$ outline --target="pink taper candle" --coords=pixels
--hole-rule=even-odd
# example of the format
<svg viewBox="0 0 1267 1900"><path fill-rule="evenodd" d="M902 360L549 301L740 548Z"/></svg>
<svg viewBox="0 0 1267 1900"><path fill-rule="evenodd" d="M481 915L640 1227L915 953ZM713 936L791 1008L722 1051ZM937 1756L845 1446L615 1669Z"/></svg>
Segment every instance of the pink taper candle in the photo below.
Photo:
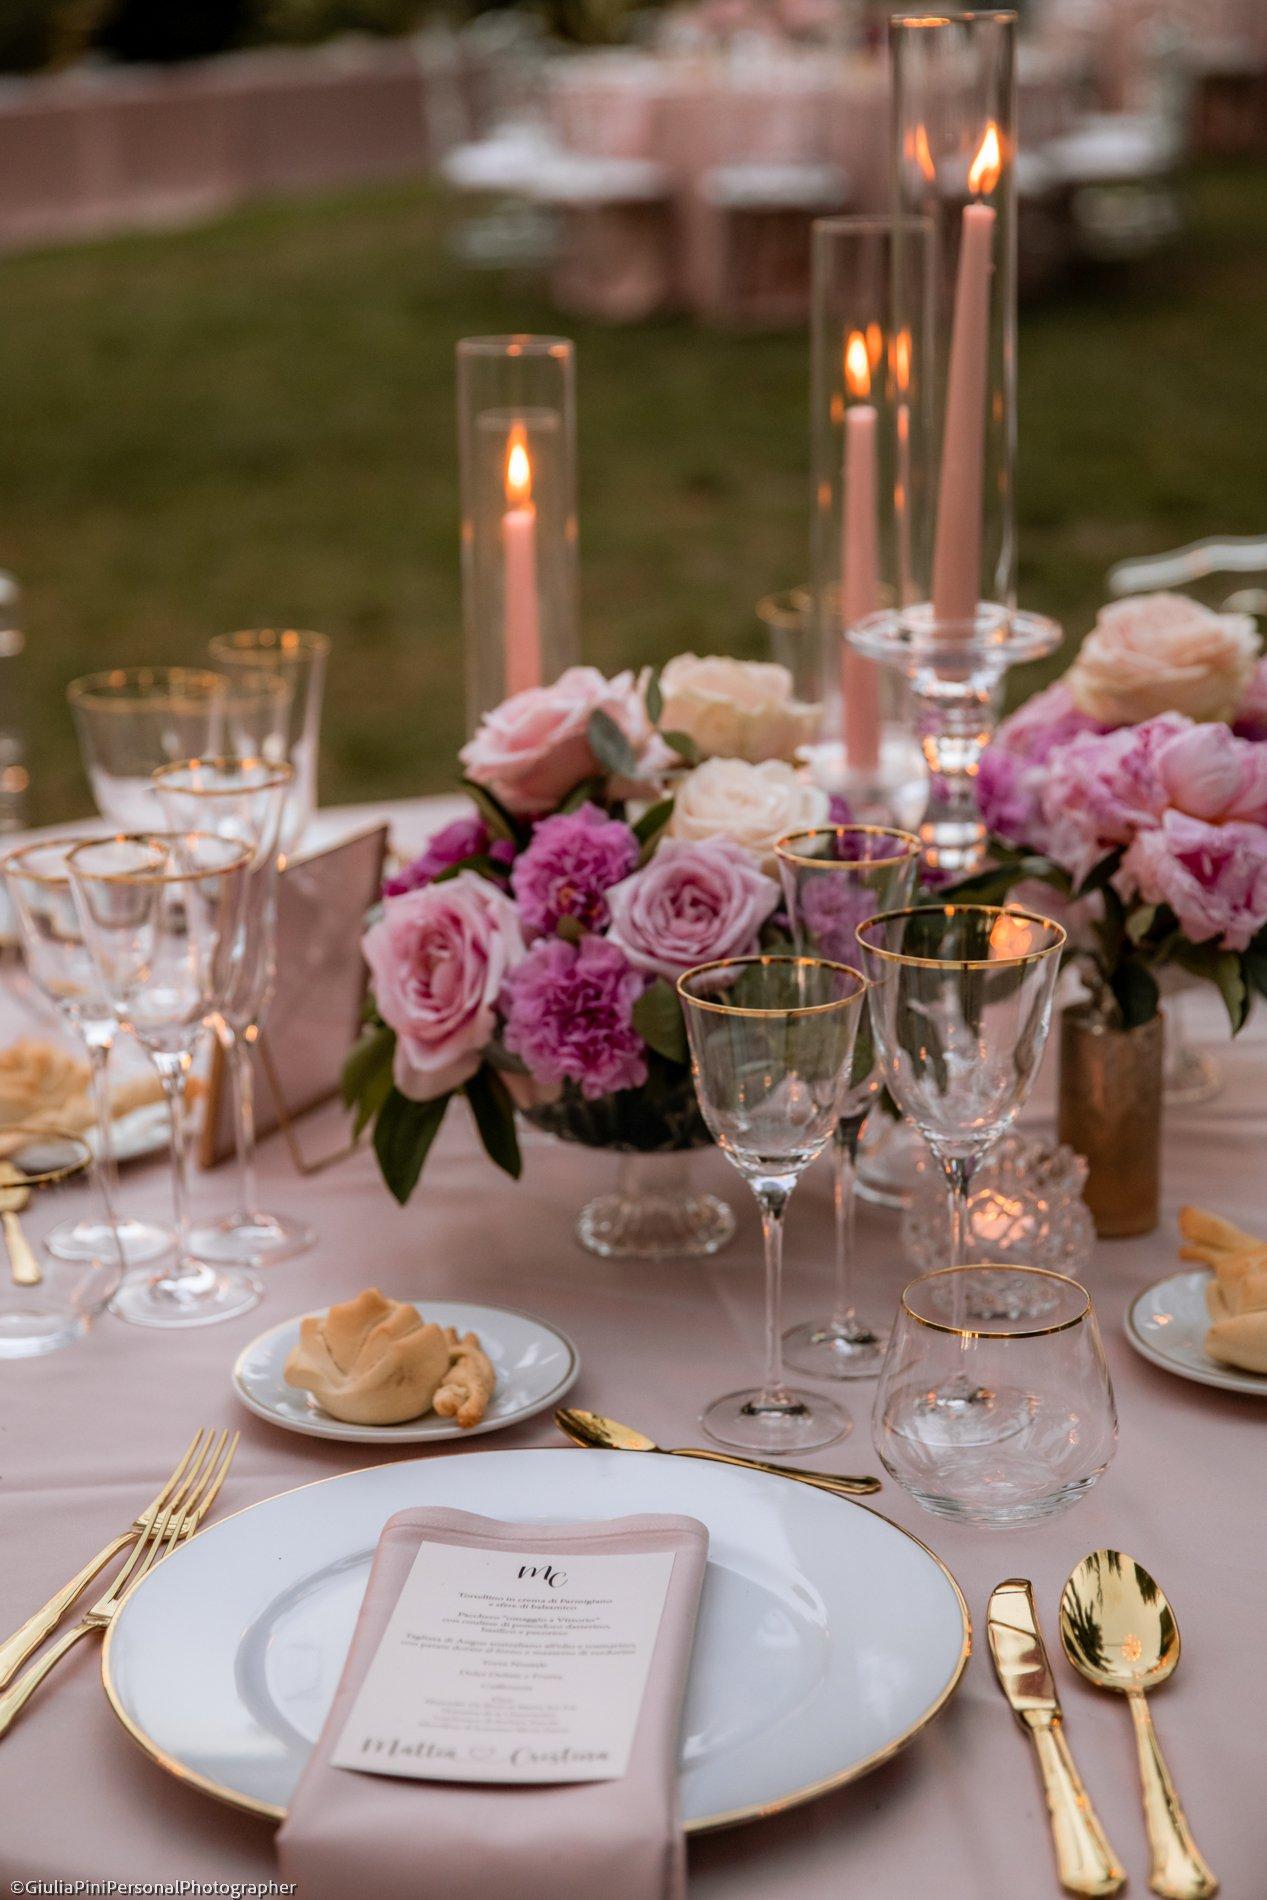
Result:
<svg viewBox="0 0 1267 1900"><path fill-rule="evenodd" d="M970 627L975 620L979 596L991 278L995 213L990 206L972 202L964 209L948 374L933 565L933 609L938 626ZM974 193L992 189L998 178L1001 158L998 130L990 124L969 173L969 187Z"/></svg>
<svg viewBox="0 0 1267 1900"><path fill-rule="evenodd" d="M844 505L842 552L842 602L844 627L851 626L878 607L877 488L877 412L870 403L855 400L845 408ZM843 737L849 771L873 771L878 763L880 735L879 679L877 666L844 642L842 660ZM851 333L845 352L845 381L850 395L861 397L870 393L870 362L865 340L860 332Z"/></svg>
<svg viewBox="0 0 1267 1900"><path fill-rule="evenodd" d="M506 490L509 506L502 519L501 530L504 564L504 628L506 692L508 696L542 684L536 545L536 511L531 501L531 468L522 428L512 430L507 457Z"/></svg>

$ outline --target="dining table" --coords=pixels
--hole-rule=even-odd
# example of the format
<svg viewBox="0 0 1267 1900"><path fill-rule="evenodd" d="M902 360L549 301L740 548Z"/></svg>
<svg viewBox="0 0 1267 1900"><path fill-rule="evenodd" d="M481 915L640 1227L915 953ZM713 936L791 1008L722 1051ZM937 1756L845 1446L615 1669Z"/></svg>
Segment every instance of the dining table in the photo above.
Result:
<svg viewBox="0 0 1267 1900"><path fill-rule="evenodd" d="M1130 1720L1124 1700L1086 1685L1060 1654L1057 1613L1063 1580L1086 1553L1110 1545L1136 1556L1164 1587L1182 1629L1182 1665L1151 1700L1163 1746L1196 1835L1229 1900L1260 1900L1267 1889L1264 1710L1267 1705L1267 1515L1263 1510L1267 1404L1178 1378L1137 1355L1123 1329L1128 1303L1178 1266L1177 1209L1191 1201L1267 1235L1267 1008L1233 1041L1214 992L1184 997L1191 1037L1218 1060L1223 1087L1210 1102L1166 1111L1161 1223L1140 1238L1098 1241L1083 1275L1098 1314L1120 1419L1117 1454L1101 1481L1074 1509L1023 1529L989 1530L928 1515L890 1477L865 1505L840 1499L839 1510L873 1508L932 1548L960 1583L974 1624L974 1650L956 1694L893 1760L821 1798L689 1842L691 1900L911 1900L1038 1900L1059 1893L1032 1751L999 1691L984 1638L986 1600L1002 1578L1031 1577L1077 1765L1136 1892L1145 1888L1148 1861ZM259 1167L267 1205L301 1210L319 1236L312 1252L266 1269L263 1303L231 1323L154 1331L105 1315L68 1349L0 1365L0 1635L12 1630L149 1499L199 1424L240 1430L241 1445L210 1522L290 1488L382 1461L360 1447L286 1432L245 1410L229 1375L241 1348L263 1329L374 1285L396 1299L470 1299L539 1314L576 1342L582 1369L569 1401L638 1426L666 1447L700 1444L702 1407L749 1377L761 1360L763 1286L759 1224L750 1192L716 1150L694 1157L697 1180L732 1203L739 1222L733 1243L711 1259L603 1260L583 1250L574 1231L580 1204L615 1178L617 1157L530 1136L517 1183L490 1166L461 1101L450 1110L412 1202L398 1207L382 1184L368 1141L327 1169L302 1177L279 1135L262 1142ZM271 1825L188 1787L134 1745L103 1695L98 1643L73 1650L0 1743L0 1873L7 1892L73 1892L78 1881L226 1893L278 1879ZM789 1323L825 1308L831 1278L831 1170L822 1160L798 1188L788 1213L785 1312ZM859 1276L867 1313L892 1312L909 1277L896 1213L862 1202L857 1229ZM825 1471L880 1472L869 1423L874 1383L838 1387L854 1418L849 1437L801 1461ZM343 812L350 825L386 817L399 852L415 850L453 803L421 800ZM566 1443L548 1411L494 1435L421 1453L447 1459ZM130 1210L158 1216L169 1207L169 1174L161 1156L125 1167L120 1188ZM332 1152L346 1133L346 1112L336 1098L298 1124L305 1152ZM31 1027L29 1000L8 966L0 967L0 1045ZM1025 1125L1054 1129L1054 1037ZM195 1179L196 1209L221 1210L232 1194L228 1168ZM199 1603L189 1602L188 1643L199 1642Z"/></svg>

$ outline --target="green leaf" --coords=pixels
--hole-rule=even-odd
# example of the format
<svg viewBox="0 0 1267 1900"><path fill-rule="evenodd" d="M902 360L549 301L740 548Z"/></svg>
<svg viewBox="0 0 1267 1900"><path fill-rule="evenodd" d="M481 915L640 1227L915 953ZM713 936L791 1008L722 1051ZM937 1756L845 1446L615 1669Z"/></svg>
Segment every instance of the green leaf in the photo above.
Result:
<svg viewBox="0 0 1267 1900"><path fill-rule="evenodd" d="M1152 928L1158 913L1158 907L1154 905L1144 905L1135 909L1128 915L1126 923L1126 936L1136 945L1140 944Z"/></svg>
<svg viewBox="0 0 1267 1900"><path fill-rule="evenodd" d="M1256 939L1242 955L1242 965L1243 973L1248 983L1263 996L1267 998L1267 949Z"/></svg>
<svg viewBox="0 0 1267 1900"><path fill-rule="evenodd" d="M1151 1020L1158 1013L1159 991L1155 978L1145 964L1137 959L1127 958L1118 964L1111 977L1110 986L1122 1017L1123 1027L1129 1030Z"/></svg>
<svg viewBox="0 0 1267 1900"><path fill-rule="evenodd" d="M366 1127L380 1112L393 1086L393 1068L389 1065L377 1072L363 1091L357 1104L353 1124L353 1139L358 1140Z"/></svg>
<svg viewBox="0 0 1267 1900"><path fill-rule="evenodd" d="M494 1163L516 1181L522 1172L522 1161L517 1135L514 1105L505 1083L495 1069L484 1065L465 1085L464 1092L470 1105L484 1149Z"/></svg>
<svg viewBox="0 0 1267 1900"><path fill-rule="evenodd" d="M390 1079L396 1042L396 1032L384 1025L361 1037L354 1045L345 1061L341 1077L341 1091L344 1104L350 1108L356 1105L374 1085L377 1078L384 1074Z"/></svg>
<svg viewBox="0 0 1267 1900"><path fill-rule="evenodd" d="M644 866L654 853L672 816L674 805L673 798L668 798L651 805L632 829L640 844L639 864Z"/></svg>
<svg viewBox="0 0 1267 1900"><path fill-rule="evenodd" d="M663 694L660 682L660 669L655 667L650 674L645 694L645 707L649 721L653 727L658 726L663 713Z"/></svg>
<svg viewBox="0 0 1267 1900"><path fill-rule="evenodd" d="M485 823L494 836L516 843L521 842L522 830L499 800L485 787L465 777L461 782L463 789L476 805Z"/></svg>
<svg viewBox="0 0 1267 1900"><path fill-rule="evenodd" d="M601 800L605 785L605 779L591 775L584 779L570 791L557 809L560 814L574 812L591 800Z"/></svg>
<svg viewBox="0 0 1267 1900"><path fill-rule="evenodd" d="M1063 869L1046 857L1034 854L1014 855L965 879L938 891L938 900L983 903L998 902L1006 898L1016 884L1025 880L1041 882L1067 895L1069 888L1069 879Z"/></svg>
<svg viewBox="0 0 1267 1900"><path fill-rule="evenodd" d="M701 756L699 746L689 734L675 729L661 732L661 737L686 764L693 765L698 764Z"/></svg>
<svg viewBox="0 0 1267 1900"><path fill-rule="evenodd" d="M385 1183L401 1206L408 1201L417 1182L428 1153L443 1120L451 1095L446 1094L425 1102L413 1102L393 1088L388 1094L379 1113L374 1132L374 1147Z"/></svg>
<svg viewBox="0 0 1267 1900"><path fill-rule="evenodd" d="M690 1057L680 1003L674 987L662 978L657 978L643 993L634 1005L632 1013L633 1027L651 1048L671 1062L684 1065Z"/></svg>
<svg viewBox="0 0 1267 1900"><path fill-rule="evenodd" d="M1074 897L1079 898L1107 888L1120 866L1123 855L1123 847L1119 846L1097 862L1074 892Z"/></svg>
<svg viewBox="0 0 1267 1900"><path fill-rule="evenodd" d="M589 716L587 734L591 750L611 776L634 778L637 768L637 760L626 734L611 716L597 707Z"/></svg>
<svg viewBox="0 0 1267 1900"><path fill-rule="evenodd" d="M1218 955L1214 971L1214 980L1225 1004L1233 1035L1237 1034L1244 1025L1249 1013L1251 997L1243 973L1241 956L1237 952L1223 951Z"/></svg>
<svg viewBox="0 0 1267 1900"><path fill-rule="evenodd" d="M508 867L498 863L486 854L475 854L442 869L431 879L431 883L437 885L453 879L463 872L472 871L493 882L502 883Z"/></svg>

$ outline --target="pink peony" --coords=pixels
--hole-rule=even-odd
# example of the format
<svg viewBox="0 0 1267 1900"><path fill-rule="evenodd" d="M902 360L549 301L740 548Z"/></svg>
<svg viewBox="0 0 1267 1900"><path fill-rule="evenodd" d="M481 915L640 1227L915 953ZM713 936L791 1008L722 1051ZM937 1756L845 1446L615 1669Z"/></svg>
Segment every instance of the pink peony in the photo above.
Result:
<svg viewBox="0 0 1267 1900"><path fill-rule="evenodd" d="M387 899L378 918L361 941L380 1014L397 1035L393 1074L396 1087L411 1100L426 1101L461 1085L475 1073L496 1026L495 1007L506 978L525 955L518 916L510 899L490 882L467 870L451 879Z"/></svg>
<svg viewBox="0 0 1267 1900"><path fill-rule="evenodd" d="M1267 823L1267 745L1236 737L1222 724L1199 724L1177 734L1163 745L1156 757L1156 771L1168 804L1189 815L1209 821L1242 820L1259 824Z"/></svg>
<svg viewBox="0 0 1267 1900"><path fill-rule="evenodd" d="M1128 845L1141 827L1157 824L1168 802L1157 771L1157 757L1168 741L1190 729L1190 722L1174 713L1138 725L1103 734L1083 734L1056 749L1047 764L1041 803L1045 849L1079 882L1113 846Z"/></svg>
<svg viewBox="0 0 1267 1900"><path fill-rule="evenodd" d="M590 746L586 730L592 713L601 709L621 728L636 753L646 745L649 730L642 698L632 672L623 673L609 681L596 668L580 666L567 669L554 683L515 694L485 715L479 729L459 754L468 777L492 791L510 811L523 816L548 812L585 778L603 771Z"/></svg>
<svg viewBox="0 0 1267 1900"><path fill-rule="evenodd" d="M1116 882L1125 896L1139 895L1146 903L1167 904L1174 912L1186 937L1195 944L1217 938L1224 949L1242 952L1267 920L1267 829L1235 820L1217 826L1177 811L1168 811L1159 826L1140 833L1126 854Z"/></svg>
<svg viewBox="0 0 1267 1900"><path fill-rule="evenodd" d="M665 840L649 863L607 893L612 921L608 940L618 945L634 968L673 979L695 964L752 951L762 925L779 903L779 886L756 866L748 853L730 839L719 838L698 842Z"/></svg>
<svg viewBox="0 0 1267 1900"><path fill-rule="evenodd" d="M1002 723L980 761L977 785L979 808L988 829L1006 839L1040 849L1046 848L1041 809L1042 793L1047 778L1046 763L1056 748L1084 733L1098 733L1104 728L1076 707L1067 686L1059 680L1024 703Z"/></svg>

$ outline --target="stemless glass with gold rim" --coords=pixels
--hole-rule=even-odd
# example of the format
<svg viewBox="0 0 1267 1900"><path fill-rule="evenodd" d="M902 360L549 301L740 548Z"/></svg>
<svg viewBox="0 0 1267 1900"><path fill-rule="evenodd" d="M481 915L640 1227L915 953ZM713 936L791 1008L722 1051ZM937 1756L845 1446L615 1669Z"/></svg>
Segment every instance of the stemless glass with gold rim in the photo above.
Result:
<svg viewBox="0 0 1267 1900"><path fill-rule="evenodd" d="M1114 1455L1117 1425L1113 1393L1092 1302L1081 1284L1047 1270L982 1263L938 1271L911 1282L904 1294L877 1390L873 1418L874 1445L886 1469L926 1510L983 1526L1021 1525L1065 1510L1095 1485ZM982 1394L973 1434L948 1443L943 1421L928 1405L929 1392L962 1386ZM965 1322L956 1315L996 1299L1002 1287L1009 1313ZM1041 1320L1013 1315L1041 1309Z"/></svg>
<svg viewBox="0 0 1267 1900"><path fill-rule="evenodd" d="M899 1108L923 1136L946 1175L950 1219L948 1266L964 1265L972 1175L983 1154L1015 1118L1034 1081L1046 1042L1065 931L1051 920L1019 910L947 903L881 913L858 926L857 936L870 986L868 1003L882 1076ZM962 1440L979 1425L993 1432L996 1422L984 1419L984 1398L962 1382L930 1394L928 1402L945 1428ZM1003 1299L1043 1297L1033 1283L1012 1281L992 1294L987 1276L955 1285L977 1302L960 1317L980 1318L1003 1312Z"/></svg>
<svg viewBox="0 0 1267 1900"><path fill-rule="evenodd" d="M752 1187L761 1209L765 1249L765 1379L761 1388L731 1393L713 1402L702 1415L703 1428L719 1443L746 1451L775 1454L807 1451L835 1441L851 1428L848 1413L830 1401L788 1388L783 1375L781 1324L782 1217L799 1176L829 1142L842 1107L866 983L856 970L833 962L790 956L751 956L710 963L686 972L678 981L700 1110L720 1149Z"/></svg>
<svg viewBox="0 0 1267 1900"><path fill-rule="evenodd" d="M856 926L870 917L905 903L913 892L921 851L920 839L911 832L883 826L841 825L812 828L782 837L776 845L776 858L797 953L846 963L857 954ZM791 1328L784 1336L785 1357L793 1368L817 1377L842 1378L873 1377L878 1372L888 1332L859 1316L854 1295L854 1182L858 1143L880 1085L869 1024L864 1015L856 1040L845 1101L832 1143L835 1226L834 1292L831 1313Z"/></svg>
<svg viewBox="0 0 1267 1900"><path fill-rule="evenodd" d="M80 844L67 862L83 928L104 992L117 1018L149 1052L162 1081L171 1116L176 1252L149 1274L130 1275L114 1297L113 1310L134 1323L162 1327L197 1325L230 1318L254 1306L263 1293L259 1279L239 1268L215 1267L192 1256L188 1243L185 1090L195 1048L205 1026L232 993L244 951L242 921L250 848L241 842L200 832L121 835Z"/></svg>

